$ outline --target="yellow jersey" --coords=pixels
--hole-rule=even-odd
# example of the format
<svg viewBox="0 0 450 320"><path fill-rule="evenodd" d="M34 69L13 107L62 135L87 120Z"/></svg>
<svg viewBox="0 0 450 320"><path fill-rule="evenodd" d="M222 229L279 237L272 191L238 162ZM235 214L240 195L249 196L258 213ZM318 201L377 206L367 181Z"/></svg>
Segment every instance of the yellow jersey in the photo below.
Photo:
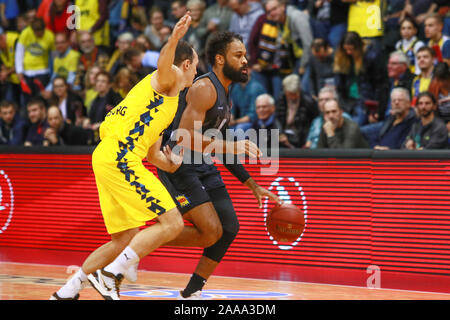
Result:
<svg viewBox="0 0 450 320"><path fill-rule="evenodd" d="M351 4L349 8L348 19L348 27L347 31L352 31L356 32L363 38L379 37L384 35L384 29L382 17L382 0L367 0L365 1L359 0L356 2Z"/></svg>
<svg viewBox="0 0 450 320"><path fill-rule="evenodd" d="M67 78L70 72L76 72L78 67L79 57L80 59L80 54L77 50L70 49L68 53L65 56L61 57L55 57L53 63L53 71L59 76L64 77L67 81Z"/></svg>
<svg viewBox="0 0 450 320"><path fill-rule="evenodd" d="M32 30L31 26L27 26L21 33L18 40L18 43L22 44L24 48L24 70L34 71L35 70L40 70L49 68L49 58L51 53L54 48L54 34L49 30L45 28L44 34L41 38L37 38Z"/></svg>
<svg viewBox="0 0 450 320"><path fill-rule="evenodd" d="M97 0L76 0L75 5L79 8L80 12L80 30L89 31L95 24L100 17L99 8L99 4ZM109 33L109 23L107 19L102 27L93 33L94 38L96 46L109 46L110 42Z"/></svg>
<svg viewBox="0 0 450 320"><path fill-rule="evenodd" d="M106 116L100 127L100 139L103 140L109 138L119 141L120 152L126 154L130 151L142 159L146 157L149 149L160 137L162 133L172 122L177 110L178 106L179 95L171 97L162 95L156 92L152 87L151 80L156 71L146 77L133 87L125 98L121 103L112 109ZM120 154L116 155L120 158Z"/></svg>
<svg viewBox="0 0 450 320"><path fill-rule="evenodd" d="M4 51L0 51L0 59L3 65L8 68L15 68L15 51L16 43L18 39L19 35L17 32L8 32L10 31L6 32L6 47ZM10 82L15 84L19 84L19 80L17 75L15 72L11 74L10 75L7 80Z"/></svg>

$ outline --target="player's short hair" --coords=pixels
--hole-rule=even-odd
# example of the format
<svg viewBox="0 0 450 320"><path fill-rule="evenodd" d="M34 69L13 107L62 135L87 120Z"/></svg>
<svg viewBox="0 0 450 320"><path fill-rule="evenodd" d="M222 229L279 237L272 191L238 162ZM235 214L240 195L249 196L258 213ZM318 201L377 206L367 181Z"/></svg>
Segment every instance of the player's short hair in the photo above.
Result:
<svg viewBox="0 0 450 320"><path fill-rule="evenodd" d="M191 44L183 40L180 40L177 45L175 53L174 63L173 64L177 66L179 66L184 60L188 60L192 62L194 58L194 50Z"/></svg>
<svg viewBox="0 0 450 320"><path fill-rule="evenodd" d="M215 63L215 58L217 54L225 56L228 45L232 42L237 40L243 42L243 37L238 34L228 31L223 32L218 32L212 35L208 42L206 46L206 55L208 63L213 66Z"/></svg>

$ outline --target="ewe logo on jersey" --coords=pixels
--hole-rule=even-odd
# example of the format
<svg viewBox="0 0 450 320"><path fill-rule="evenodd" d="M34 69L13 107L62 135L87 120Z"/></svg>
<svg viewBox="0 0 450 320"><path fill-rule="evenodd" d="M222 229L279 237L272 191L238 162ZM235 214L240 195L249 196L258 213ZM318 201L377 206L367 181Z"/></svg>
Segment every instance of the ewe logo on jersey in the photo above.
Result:
<svg viewBox="0 0 450 320"><path fill-rule="evenodd" d="M11 222L13 215L14 196L11 182L7 174L2 170L0 170L0 234L4 233L7 229Z"/></svg>
<svg viewBox="0 0 450 320"><path fill-rule="evenodd" d="M289 244L280 244L267 232L268 236L275 246L282 250L289 250L296 246L300 242L304 232L305 232L307 225L307 200L302 187L295 179L294 177L278 177L273 181L268 190L274 192L272 193L277 193L278 197L286 203L293 204L297 205L302 211L304 215L305 221L305 229L298 239L293 242ZM267 197L264 201L263 209L264 215L264 224L267 220L267 216L269 212L268 201Z"/></svg>

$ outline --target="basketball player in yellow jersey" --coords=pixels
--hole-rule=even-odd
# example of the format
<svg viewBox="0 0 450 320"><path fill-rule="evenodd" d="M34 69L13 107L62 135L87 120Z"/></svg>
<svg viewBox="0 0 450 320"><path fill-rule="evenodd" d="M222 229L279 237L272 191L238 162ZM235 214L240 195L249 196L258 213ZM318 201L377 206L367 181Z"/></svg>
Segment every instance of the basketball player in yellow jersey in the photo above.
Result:
<svg viewBox="0 0 450 320"><path fill-rule="evenodd" d="M99 194L100 205L107 230L111 237L111 241L98 248L89 256L75 275L62 288L52 295L51 300L68 299L77 299L80 291L89 280L94 287L105 299L119 300L118 288L123 277L132 266L155 249L174 238L180 233L184 226L182 217L168 192L154 175L143 166L142 161L146 155L149 162L162 169L173 172L180 166L182 157L173 155L168 147L160 151L162 133L172 121L177 109L179 91L191 86L195 76L198 62L198 56L190 45L180 40L188 30L191 20L190 15L185 15L175 26L171 36L161 51L156 71L137 84L122 102L108 113L100 128L101 141L93 153L92 162ZM153 218L158 222L139 232L139 228Z"/></svg>

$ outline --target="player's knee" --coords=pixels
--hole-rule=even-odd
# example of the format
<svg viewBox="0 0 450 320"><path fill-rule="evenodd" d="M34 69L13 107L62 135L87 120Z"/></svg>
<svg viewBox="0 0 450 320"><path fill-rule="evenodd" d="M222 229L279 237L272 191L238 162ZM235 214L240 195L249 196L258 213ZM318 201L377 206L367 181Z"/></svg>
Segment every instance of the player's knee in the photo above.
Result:
<svg viewBox="0 0 450 320"><path fill-rule="evenodd" d="M182 231L184 227L184 221L180 213L178 212L171 212L170 215L170 220L166 221L164 221L164 231L163 233L166 238L167 241L170 241L176 238Z"/></svg>
<svg viewBox="0 0 450 320"><path fill-rule="evenodd" d="M223 229L221 224L217 224L213 226L212 226L210 230L207 231L202 233L202 247L205 248L212 246L214 244L222 237L223 233Z"/></svg>

